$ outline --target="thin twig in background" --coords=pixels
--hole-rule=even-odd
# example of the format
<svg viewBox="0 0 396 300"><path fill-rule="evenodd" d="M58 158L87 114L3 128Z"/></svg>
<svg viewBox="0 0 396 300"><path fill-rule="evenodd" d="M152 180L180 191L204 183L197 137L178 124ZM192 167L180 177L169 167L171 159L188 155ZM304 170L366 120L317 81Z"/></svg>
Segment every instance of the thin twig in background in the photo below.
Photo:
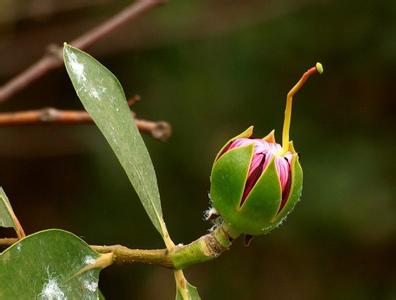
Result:
<svg viewBox="0 0 396 300"><path fill-rule="evenodd" d="M15 243L19 241L19 238L0 238L0 247L8 247Z"/></svg>
<svg viewBox="0 0 396 300"><path fill-rule="evenodd" d="M103 23L70 42L71 45L84 50L123 26L130 21L135 19L159 5L164 4L167 0L138 0L127 7L120 12ZM46 74L50 71L63 65L62 52L60 47L56 45L50 45L43 57L36 62L21 73L16 76L0 87L0 103L4 102L15 94Z"/></svg>
<svg viewBox="0 0 396 300"><path fill-rule="evenodd" d="M82 124L89 124L93 122L93 120L87 112L83 110L61 110L49 107L36 110L31 110L15 112L6 112L0 113L0 127L30 125L55 124L73 125ZM152 121L135 118L135 112L131 112L131 116L134 117L136 125L140 131L151 135L155 138L165 142L171 135L171 128L170 124L164 121ZM128 100L128 104L130 107L141 100L140 95L135 95Z"/></svg>
<svg viewBox="0 0 396 300"><path fill-rule="evenodd" d="M6 112L0 113L0 127L27 125L58 124L89 124L93 122L92 119L86 111L82 110L62 110L50 107L46 108L14 112ZM169 123L164 121L152 121L135 118L135 113L131 111L131 116L135 119L136 127L142 132L147 133L159 140L165 141L172 135L172 129ZM135 95L128 100L128 105L130 107L141 100L140 95Z"/></svg>
<svg viewBox="0 0 396 300"><path fill-rule="evenodd" d="M86 111L74 110L61 110L53 108L42 108L44 109L15 112L0 113L0 127L11 126L29 125L50 124L69 124L71 125L93 123L92 119ZM135 118L136 127L142 132L151 134L154 138L164 141L170 137L171 133L171 127L166 121L152 121L139 119ZM131 112L131 116L133 117L135 113Z"/></svg>

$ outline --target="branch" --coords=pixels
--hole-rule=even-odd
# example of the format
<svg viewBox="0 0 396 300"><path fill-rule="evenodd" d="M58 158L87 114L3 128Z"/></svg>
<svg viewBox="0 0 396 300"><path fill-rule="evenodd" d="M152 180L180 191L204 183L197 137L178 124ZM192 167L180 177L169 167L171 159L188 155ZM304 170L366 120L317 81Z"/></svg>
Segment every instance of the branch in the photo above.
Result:
<svg viewBox="0 0 396 300"><path fill-rule="evenodd" d="M53 108L43 108L43 109L18 112L12 112L0 113L0 127L8 126L23 125L57 124L75 125L76 124L84 124L93 123L92 119L86 111L74 110L60 110ZM164 121L152 121L134 118L136 125L140 131L151 135L155 138L164 141L170 137L171 133L171 128L170 124ZM131 111L132 117L134 117L134 113Z"/></svg>
<svg viewBox="0 0 396 300"><path fill-rule="evenodd" d="M219 227L215 230L186 245L178 244L173 250L169 251L166 249L133 249L120 245L103 246L93 245L89 247L101 254L113 253L113 262L121 264L130 264L137 263L152 264L174 269L183 269L194 264L205 262L216 258L230 248L232 240L226 227L224 225ZM0 239L0 246L10 246L18 241L18 239L3 238L5 239Z"/></svg>
<svg viewBox="0 0 396 300"><path fill-rule="evenodd" d="M169 257L166 249L131 249L127 247L120 245L102 246L92 245L91 248L95 251L102 254L109 253L114 253L114 261L121 264L125 263L129 264L139 262L139 263L159 265L168 268L172 268L173 266L172 262Z"/></svg>
<svg viewBox="0 0 396 300"><path fill-rule="evenodd" d="M71 45L83 50L86 49L123 26L130 21L136 19L153 8L166 2L166 0L137 0L120 12L103 23L70 42ZM0 87L0 103L4 102L12 96L52 70L58 68L63 65L62 51L61 47L54 45L49 45L46 52L43 57L29 67L21 73Z"/></svg>
<svg viewBox="0 0 396 300"><path fill-rule="evenodd" d="M15 243L18 242L19 239L17 238L1 238L0 241L0 247L6 247L10 246Z"/></svg>

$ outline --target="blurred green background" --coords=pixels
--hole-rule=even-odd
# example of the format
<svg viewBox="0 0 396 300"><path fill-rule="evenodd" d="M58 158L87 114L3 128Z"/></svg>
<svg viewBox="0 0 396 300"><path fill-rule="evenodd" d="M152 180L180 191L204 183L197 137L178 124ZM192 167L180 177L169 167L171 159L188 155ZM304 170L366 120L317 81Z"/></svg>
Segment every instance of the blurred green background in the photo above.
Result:
<svg viewBox="0 0 396 300"><path fill-rule="evenodd" d="M237 240L231 250L215 261L190 268L186 272L191 282L198 287L203 299L396 299L396 262L395 137L396 1L313 1L173 0L120 30L88 50L115 73L123 85L128 97L138 93L143 99L134 108L140 118L169 121L173 127L173 137L164 143L144 135L157 172L165 218L174 241L186 243L205 233L211 225L203 220L203 212L208 206L209 176L213 159L220 147L232 136L254 124L256 136L264 136L275 127L280 142L285 95L305 70L319 60L326 68L323 75L312 78L295 98L291 135L301 156L304 173L304 188L302 200L283 226L266 236L256 238L247 249ZM92 125L69 126L25 126L0 128L0 181L28 233L55 227L70 230L92 244L120 243L133 248L154 248L163 246L120 166L99 131ZM0 0L0 81L4 83L40 57L48 44L69 41L123 8L130 1L120 0L69 1L41 0ZM111 267L102 272L100 286L107 299L174 299L174 283L171 271L153 266L130 265ZM66 109L81 108L63 68L50 73L0 106L0 112L54 107Z"/></svg>

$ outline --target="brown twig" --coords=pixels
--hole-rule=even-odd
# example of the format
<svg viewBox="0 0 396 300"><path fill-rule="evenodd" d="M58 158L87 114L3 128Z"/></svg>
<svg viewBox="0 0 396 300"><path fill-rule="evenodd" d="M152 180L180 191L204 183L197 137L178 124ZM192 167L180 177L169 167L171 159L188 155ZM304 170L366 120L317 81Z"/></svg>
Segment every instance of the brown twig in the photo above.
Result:
<svg viewBox="0 0 396 300"><path fill-rule="evenodd" d="M25 111L0 113L0 127L22 125L54 124L85 124L92 123L92 119L86 111L74 110L60 110L53 108L42 108L44 109ZM138 119L135 118L136 125L141 132L150 134L155 138L164 141L170 137L171 133L171 126L166 121L153 121ZM131 112L133 118L135 113Z"/></svg>
<svg viewBox="0 0 396 300"><path fill-rule="evenodd" d="M139 95L135 95L131 97L127 102L129 107L130 107L137 103L141 101L141 97Z"/></svg>
<svg viewBox="0 0 396 300"><path fill-rule="evenodd" d="M157 6L165 3L167 0L137 0L120 12L103 23L70 42L71 45L84 50L91 46L98 41L104 38L124 25L128 22L137 18ZM26 87L52 70L58 68L63 65L62 51L60 47L56 45L50 45L43 57L19 74L0 87L0 103L4 102L16 93Z"/></svg>
<svg viewBox="0 0 396 300"><path fill-rule="evenodd" d="M15 230L17 235L19 239L24 238L26 235L24 230L18 219L15 214L14 212L13 214L13 219L15 226Z"/></svg>
<svg viewBox="0 0 396 300"><path fill-rule="evenodd" d="M0 247L6 247L10 246L15 243L18 242L19 239L17 238L0 238Z"/></svg>

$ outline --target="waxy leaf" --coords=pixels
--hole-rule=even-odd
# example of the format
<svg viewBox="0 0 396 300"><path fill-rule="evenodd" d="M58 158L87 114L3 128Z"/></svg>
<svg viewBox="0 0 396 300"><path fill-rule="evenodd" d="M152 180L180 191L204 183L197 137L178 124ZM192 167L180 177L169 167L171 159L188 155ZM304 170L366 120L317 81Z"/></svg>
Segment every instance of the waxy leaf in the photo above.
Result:
<svg viewBox="0 0 396 300"><path fill-rule="evenodd" d="M0 254L0 299L104 299L98 288L99 271L112 262L98 264L107 256L101 255L92 250L85 242L73 234L62 230L52 229L32 234L19 241Z"/></svg>
<svg viewBox="0 0 396 300"><path fill-rule="evenodd" d="M0 187L0 227L13 228L14 228L19 238L21 238L25 236L25 234L18 220L6 195L3 189L3 188Z"/></svg>
<svg viewBox="0 0 396 300"><path fill-rule="evenodd" d="M125 171L130 181L137 193L146 211L157 230L163 235L163 219L159 193L154 168L147 149L131 115L131 111L127 104L126 98L122 88L118 80L109 70L88 54L80 50L65 44L64 49L64 62L74 88L84 107L90 115L110 145Z"/></svg>

